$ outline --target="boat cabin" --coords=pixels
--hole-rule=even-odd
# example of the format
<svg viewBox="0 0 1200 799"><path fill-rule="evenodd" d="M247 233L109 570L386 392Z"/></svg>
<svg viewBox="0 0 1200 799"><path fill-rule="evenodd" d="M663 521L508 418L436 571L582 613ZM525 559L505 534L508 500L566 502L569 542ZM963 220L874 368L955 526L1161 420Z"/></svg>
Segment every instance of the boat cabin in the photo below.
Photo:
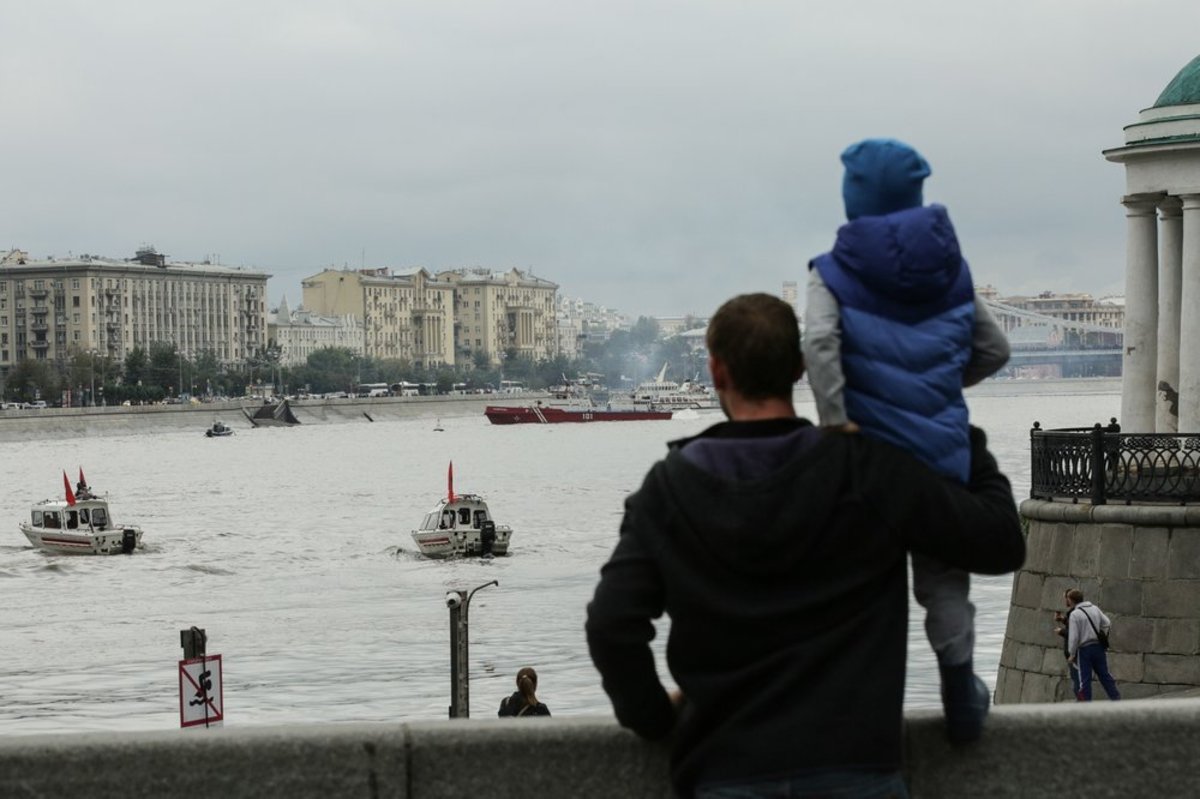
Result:
<svg viewBox="0 0 1200 799"><path fill-rule="evenodd" d="M491 520L486 503L477 495L466 494L457 496L452 504L444 499L425 516L419 530L445 530L482 529L483 522Z"/></svg>
<svg viewBox="0 0 1200 799"><path fill-rule="evenodd" d="M89 531L111 529L112 525L106 500L80 500L73 506L61 501L47 501L34 506L31 512L31 523L34 528Z"/></svg>

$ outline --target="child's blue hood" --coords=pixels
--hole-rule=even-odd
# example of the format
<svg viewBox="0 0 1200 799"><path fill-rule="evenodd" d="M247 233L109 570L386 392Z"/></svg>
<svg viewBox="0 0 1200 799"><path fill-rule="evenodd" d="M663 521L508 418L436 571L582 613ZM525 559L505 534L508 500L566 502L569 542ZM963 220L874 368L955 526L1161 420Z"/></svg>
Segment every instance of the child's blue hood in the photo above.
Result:
<svg viewBox="0 0 1200 799"><path fill-rule="evenodd" d="M922 303L945 295L956 283L964 264L956 234L945 207L935 204L879 216L863 216L839 228L832 254L838 265L875 293L900 303Z"/></svg>

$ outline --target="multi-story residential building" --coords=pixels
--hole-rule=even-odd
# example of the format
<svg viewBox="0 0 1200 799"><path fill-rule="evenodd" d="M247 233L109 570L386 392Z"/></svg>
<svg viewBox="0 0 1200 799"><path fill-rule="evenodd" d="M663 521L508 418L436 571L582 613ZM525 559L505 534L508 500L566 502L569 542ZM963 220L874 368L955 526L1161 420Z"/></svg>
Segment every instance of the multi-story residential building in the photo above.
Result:
<svg viewBox="0 0 1200 799"><path fill-rule="evenodd" d="M798 282L789 280L782 283L782 299L791 306L798 319L801 317L801 309L799 305L799 299Z"/></svg>
<svg viewBox="0 0 1200 799"><path fill-rule="evenodd" d="M364 356L380 359L403 359L424 368L455 364L454 322L455 288L453 283L434 276L422 268L395 274L388 268L354 270L326 270L302 281L303 306L314 313L325 316L352 315L362 320Z"/></svg>
<svg viewBox="0 0 1200 799"><path fill-rule="evenodd" d="M556 312L556 325L557 347L559 355L569 359L575 359L583 355L582 346L584 339L581 319L572 317L560 304L559 308Z"/></svg>
<svg viewBox="0 0 1200 799"><path fill-rule="evenodd" d="M508 350L515 350L518 357L541 361L558 355L557 321L555 312L557 284L515 269L504 272L476 268L442 271L436 276L455 285L454 346L460 355L471 358L482 352L490 364L497 365Z"/></svg>
<svg viewBox="0 0 1200 799"><path fill-rule="evenodd" d="M134 347L148 348L154 344L174 344L186 358L209 352L225 363L238 362L266 347L266 273L208 263L171 262L152 248L142 248L133 259L120 260L87 255L62 259L35 260L17 249L0 258L0 371L5 373L21 359L62 360L77 352L93 352L122 360Z"/></svg>
<svg viewBox="0 0 1200 799"><path fill-rule="evenodd" d="M577 341L576 346L581 352L584 345L590 343L603 343L617 330L630 328L628 319L615 310L576 298L560 297L559 302L559 322L560 342L564 336L574 335Z"/></svg>
<svg viewBox="0 0 1200 799"><path fill-rule="evenodd" d="M280 364L284 366L306 365L309 354L325 348L339 348L348 350L360 356L364 355L364 330L360 321L352 314L336 316L322 316L307 310L302 306L292 310L284 297L276 311L268 315L268 336L270 345L278 350Z"/></svg>

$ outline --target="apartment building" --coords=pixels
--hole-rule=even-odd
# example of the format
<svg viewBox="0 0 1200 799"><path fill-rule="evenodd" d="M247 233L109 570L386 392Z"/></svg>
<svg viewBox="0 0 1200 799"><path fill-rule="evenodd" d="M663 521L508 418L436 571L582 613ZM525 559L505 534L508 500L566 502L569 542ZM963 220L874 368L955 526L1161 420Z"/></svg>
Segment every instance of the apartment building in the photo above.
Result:
<svg viewBox="0 0 1200 799"><path fill-rule="evenodd" d="M207 351L226 363L239 362L266 346L266 273L210 263L172 262L149 247L140 249L134 258L121 260L88 255L65 258L32 259L24 251L14 250L0 258L0 372L6 373L17 362L27 359L59 361L79 352L94 352L122 360L135 346L147 349L154 344L173 344L189 359Z"/></svg>
<svg viewBox="0 0 1200 799"><path fill-rule="evenodd" d="M472 358L482 352L489 364L498 365L506 351L515 350L517 356L538 361L555 357L558 353L558 324L556 316L556 293L559 285L514 268L504 272L474 268L443 271L436 278L454 285L454 342L457 353L464 358Z"/></svg>
<svg viewBox="0 0 1200 799"><path fill-rule="evenodd" d="M375 359L404 359L419 367L452 366L455 362L454 329L455 286L422 268L395 274L388 268L327 270L302 281L303 306L314 313L325 316L353 316L362 321L364 355Z"/></svg>
<svg viewBox="0 0 1200 799"><path fill-rule="evenodd" d="M364 355L364 331L362 323L352 314L336 316L323 316L312 312L301 306L292 310L284 297L276 311L268 315L268 337L270 345L279 351L280 365L289 366L305 365L309 355L324 348L339 348L348 350L360 356Z"/></svg>

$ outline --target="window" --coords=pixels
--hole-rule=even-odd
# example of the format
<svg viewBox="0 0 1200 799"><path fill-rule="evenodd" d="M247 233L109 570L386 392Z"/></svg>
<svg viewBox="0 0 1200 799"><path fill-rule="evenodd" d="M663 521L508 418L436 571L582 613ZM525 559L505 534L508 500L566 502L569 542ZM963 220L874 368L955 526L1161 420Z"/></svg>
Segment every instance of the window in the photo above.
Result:
<svg viewBox="0 0 1200 799"><path fill-rule="evenodd" d="M72 306L78 308L76 307L80 307L80 296L72 296Z"/></svg>

